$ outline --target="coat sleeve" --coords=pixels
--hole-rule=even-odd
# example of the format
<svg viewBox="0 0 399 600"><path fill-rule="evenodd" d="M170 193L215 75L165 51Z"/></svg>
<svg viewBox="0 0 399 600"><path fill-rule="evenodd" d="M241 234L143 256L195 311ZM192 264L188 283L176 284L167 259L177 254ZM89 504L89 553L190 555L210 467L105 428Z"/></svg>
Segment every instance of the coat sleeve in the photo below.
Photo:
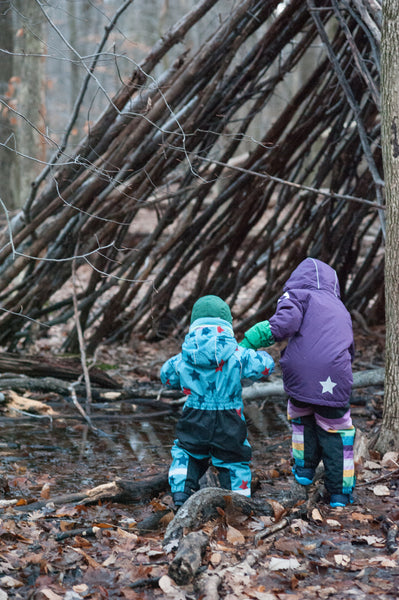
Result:
<svg viewBox="0 0 399 600"><path fill-rule="evenodd" d="M277 342L291 337L299 331L303 320L304 310L302 303L296 298L294 293L290 292L286 292L278 301L276 312L269 320L271 334Z"/></svg>
<svg viewBox="0 0 399 600"><path fill-rule="evenodd" d="M254 381L268 377L274 371L274 359L265 351L255 351L251 349L246 349L240 348L241 375L241 379Z"/></svg>
<svg viewBox="0 0 399 600"><path fill-rule="evenodd" d="M160 377L162 384L170 387L176 389L180 388L180 374L178 369L178 365L181 358L181 354L172 357L164 363L161 369L160 373Z"/></svg>

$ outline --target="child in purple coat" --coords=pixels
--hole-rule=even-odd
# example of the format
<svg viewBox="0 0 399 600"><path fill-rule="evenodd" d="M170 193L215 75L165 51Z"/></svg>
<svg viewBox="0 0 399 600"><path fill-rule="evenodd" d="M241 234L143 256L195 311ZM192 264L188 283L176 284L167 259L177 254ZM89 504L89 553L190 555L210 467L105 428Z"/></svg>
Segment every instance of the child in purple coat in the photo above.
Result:
<svg viewBox="0 0 399 600"><path fill-rule="evenodd" d="M353 449L355 430L351 418L349 402L353 378L351 365L354 355L354 347L351 317L341 301L339 283L335 270L321 260L306 258L293 272L283 288L283 294L278 301L276 312L270 319L256 324L245 333L241 346L255 349L269 346L275 342L289 339L281 355L280 363L283 375L284 388L288 395L288 418L292 424L292 454L294 461L293 473L297 481L304 486L312 482L317 465L322 459L325 469L324 484L330 495L330 506L344 506L353 501L351 494L355 484Z"/></svg>

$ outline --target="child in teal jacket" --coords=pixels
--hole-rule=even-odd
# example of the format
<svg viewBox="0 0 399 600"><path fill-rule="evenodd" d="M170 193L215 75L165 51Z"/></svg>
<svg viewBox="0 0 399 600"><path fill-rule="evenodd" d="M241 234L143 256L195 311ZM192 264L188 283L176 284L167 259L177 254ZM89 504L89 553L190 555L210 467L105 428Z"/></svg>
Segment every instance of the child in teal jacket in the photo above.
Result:
<svg viewBox="0 0 399 600"><path fill-rule="evenodd" d="M194 492L199 489L199 480L208 468L210 460L218 470L221 487L247 496L251 495L251 473L250 469L251 449L247 439L247 429L243 412L242 389L242 380L253 381L268 377L274 368L274 361L267 352L250 350L239 347L232 330L232 318L229 306L219 296L203 296L194 304L189 331L183 343L181 352L168 360L161 369L161 380L164 385L180 389L187 398L176 431L177 438L172 446L172 461L169 473L169 480L175 505L180 506Z"/></svg>

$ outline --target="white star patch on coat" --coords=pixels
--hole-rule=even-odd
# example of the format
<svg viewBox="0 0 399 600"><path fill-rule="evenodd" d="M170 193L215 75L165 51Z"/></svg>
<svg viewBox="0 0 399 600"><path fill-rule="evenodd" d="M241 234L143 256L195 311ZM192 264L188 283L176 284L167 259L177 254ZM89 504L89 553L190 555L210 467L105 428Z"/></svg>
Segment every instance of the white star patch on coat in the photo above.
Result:
<svg viewBox="0 0 399 600"><path fill-rule="evenodd" d="M290 297L288 292L286 292L278 299L277 303L278 303L283 300L285 299L289 299Z"/></svg>
<svg viewBox="0 0 399 600"><path fill-rule="evenodd" d="M333 394L333 390L334 388L337 384L332 381L330 376L329 376L326 381L320 381L320 383L322 386L322 394L326 393L327 392Z"/></svg>

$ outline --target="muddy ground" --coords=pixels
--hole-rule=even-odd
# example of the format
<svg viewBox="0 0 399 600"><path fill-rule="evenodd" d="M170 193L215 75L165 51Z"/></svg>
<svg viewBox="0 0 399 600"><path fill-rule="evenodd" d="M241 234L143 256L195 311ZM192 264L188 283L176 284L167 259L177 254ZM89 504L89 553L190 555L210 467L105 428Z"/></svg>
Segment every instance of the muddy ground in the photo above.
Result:
<svg viewBox="0 0 399 600"><path fill-rule="evenodd" d="M53 503L51 498L82 491L117 479L138 480L167 472L175 424L180 410L176 405L168 415L160 414L155 407L141 406L132 401L93 402L90 415L97 431L90 429L69 398L52 393L26 393L22 395L43 403L51 411L13 409L7 395L1 405L0 426L0 499L0 600L9 598L42 600L119 599L225 599L292 600L320 598L344 599L377 597L381 599L399 599L399 553L395 548L394 525L399 523L399 502L398 455L394 453L382 457L370 449L370 442L378 432L382 416L383 389L377 387L355 390L352 400L352 413L357 430L357 484L354 504L344 509L332 509L325 501L322 480L313 485L305 512L300 506L286 511L279 502L280 494L291 486L290 432L285 416L285 402L282 398L253 401L246 406L250 442L253 448L252 468L258 485L253 497L274 501L274 517L246 516L228 507L200 526L210 539L199 572L193 582L180 587L168 576L168 567L175 554L162 546L166 525L174 516L171 498L167 489L150 500L129 504L103 501L88 506L75 502ZM108 373L125 386L139 384L159 388L158 374L161 363L179 348L180 340L170 340L155 345L142 342L134 347L102 348L97 357L97 364L108 368ZM353 370L362 370L382 366L384 359L383 329L366 332L355 325L357 355ZM155 528L144 529L139 525L158 513L164 515ZM214 581L213 588L198 588L205 576ZM278 359L279 348L272 348L271 353ZM39 351L51 352L44 344ZM40 499L45 505L34 509ZM277 522L281 528L272 533Z"/></svg>

